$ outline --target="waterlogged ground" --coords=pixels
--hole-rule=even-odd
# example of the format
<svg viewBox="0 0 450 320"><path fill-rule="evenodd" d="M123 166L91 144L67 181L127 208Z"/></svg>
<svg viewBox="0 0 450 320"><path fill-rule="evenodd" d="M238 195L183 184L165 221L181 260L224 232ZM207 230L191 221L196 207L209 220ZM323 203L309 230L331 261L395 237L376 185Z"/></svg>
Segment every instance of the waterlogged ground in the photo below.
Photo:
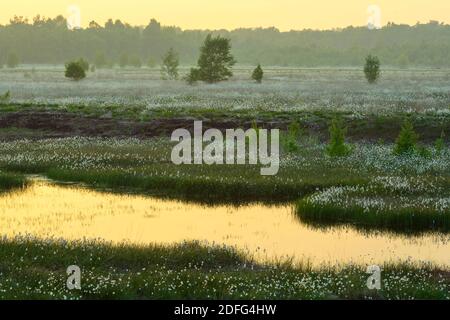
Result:
<svg viewBox="0 0 450 320"><path fill-rule="evenodd" d="M28 235L44 239L52 238L69 240L90 239L103 239L117 244L126 243L144 245L153 244L170 245L187 241L200 241L206 244L216 244L229 246L246 253L247 258L261 263L291 260L298 264L309 263L313 266L358 264L367 265L374 263L400 262L429 263L445 269L449 268L450 237L444 235L432 234L417 236L406 236L383 233L366 234L346 227L338 227L325 230L311 228L303 224L293 212L293 206L278 206L248 205L240 207L224 206L204 206L135 195L120 195L91 190L75 186L58 186L47 181L37 179L25 191L18 191L0 196L0 233L9 237Z"/></svg>
<svg viewBox="0 0 450 320"><path fill-rule="evenodd" d="M309 199L312 204L350 206L358 205L365 210L405 209L410 208L430 210L436 214L448 216L450 209L450 151L448 147L438 151L429 146L429 156L412 155L399 157L393 154L393 146L388 144L359 143L352 145L352 153L348 157L332 158L325 155L325 146L310 137L300 139L298 152L281 152L279 173L275 176L262 177L258 166L239 165L233 166L190 165L176 166L171 163L170 154L174 144L165 138L148 140L126 139L101 139L83 138L51 139L36 141L24 140L0 143L0 167L5 170L44 174L58 180L85 182L89 184L109 187L140 188L150 192L161 193L194 200L225 200L295 201L307 195L315 194Z"/></svg>
<svg viewBox="0 0 450 320"><path fill-rule="evenodd" d="M14 70L0 69L0 236L0 298L12 299L23 298L68 299L77 298L286 299L382 298L391 299L449 299L450 242L450 150L446 144L438 150L432 143L443 132L448 135L450 112L450 72L446 70L383 70L381 82L368 86L361 70L265 68L265 81L260 86L249 80L251 69L237 68L231 81L218 84L189 86L182 81L161 81L157 69L129 69L99 70L80 82L65 80L62 67L25 66ZM270 127L285 127L294 119L301 120L303 134L297 141L295 151L286 150L283 138L279 174L273 177L261 177L259 166L174 166L169 159L172 145L167 138L138 139L77 137L78 135L120 137L152 137L171 132L172 126L186 127L195 119L211 120L209 125L248 126L255 120ZM352 144L350 156L335 159L325 155L328 121L337 114L344 117ZM399 157L393 154L393 142L405 117L412 117L427 151ZM84 284L81 292L70 292L64 287L67 266L76 263L82 267ZM368 291L366 285L366 266L373 263L381 265L383 282L381 291ZM33 174L25 188L21 174ZM58 185L43 177L59 180Z"/></svg>

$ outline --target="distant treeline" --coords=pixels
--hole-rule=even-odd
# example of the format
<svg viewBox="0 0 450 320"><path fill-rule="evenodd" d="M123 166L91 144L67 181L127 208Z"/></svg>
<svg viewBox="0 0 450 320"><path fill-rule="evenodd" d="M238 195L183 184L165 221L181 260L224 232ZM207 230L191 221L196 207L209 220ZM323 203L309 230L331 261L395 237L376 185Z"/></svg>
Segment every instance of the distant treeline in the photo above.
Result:
<svg viewBox="0 0 450 320"><path fill-rule="evenodd" d="M105 67L113 65L158 65L163 54L172 46L178 53L182 64L195 64L201 43L208 33L220 34L232 40L232 52L239 64L255 65L260 63L266 66L361 66L369 53L379 57L383 65L399 66L450 67L450 26L434 21L413 26L395 24L391 23L379 30L370 30L365 27L349 27L342 29L323 31L309 30L282 32L275 28L237 29L232 31L222 30L183 30L177 27L163 26L153 18L146 27L131 26L118 20L108 20L103 27L93 21L87 28L68 30L65 18L60 16L53 19L37 16L31 22L22 17L14 17L9 24L0 27L0 61L3 65L12 54L22 63L62 64L72 59L83 57L99 67Z"/></svg>

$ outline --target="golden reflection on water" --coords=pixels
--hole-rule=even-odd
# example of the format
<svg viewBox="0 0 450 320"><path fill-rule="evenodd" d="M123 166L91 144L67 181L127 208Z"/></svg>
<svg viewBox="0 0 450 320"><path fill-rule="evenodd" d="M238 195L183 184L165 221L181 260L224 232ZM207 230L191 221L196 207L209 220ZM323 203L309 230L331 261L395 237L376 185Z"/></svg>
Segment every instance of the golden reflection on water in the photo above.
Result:
<svg viewBox="0 0 450 320"><path fill-rule="evenodd" d="M50 237L70 239L99 238L114 242L149 243L170 244L187 240L196 240L232 246L251 254L258 260L270 260L289 256L300 262L307 259L314 265L344 263L378 263L401 260L429 261L448 268L450 260L450 240L448 236L427 235L418 237L411 237L380 234L367 235L349 228L334 228L326 231L314 229L302 224L293 214L291 207L268 207L261 205L254 205L237 208L225 206L211 207L135 195L124 195L105 193L74 186L59 186L38 179L27 190L0 195L0 234L10 236L29 234L44 238Z"/></svg>

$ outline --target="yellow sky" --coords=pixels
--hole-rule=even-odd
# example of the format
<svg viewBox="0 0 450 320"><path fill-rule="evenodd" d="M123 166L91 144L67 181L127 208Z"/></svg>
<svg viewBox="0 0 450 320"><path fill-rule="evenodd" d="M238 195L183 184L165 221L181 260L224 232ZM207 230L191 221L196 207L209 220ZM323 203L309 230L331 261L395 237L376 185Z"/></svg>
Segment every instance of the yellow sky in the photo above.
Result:
<svg viewBox="0 0 450 320"><path fill-rule="evenodd" d="M368 16L367 9L370 4L377 4L381 10L381 24L385 25L389 21L412 24L434 20L450 23L450 0L294 0L1 0L0 9L0 24L6 24L13 15L22 15L30 18L37 14L53 17L59 14L68 15L67 8L71 5L76 5L80 8L82 26L87 25L92 19L102 24L109 18L117 18L135 25L146 25L152 16L165 25L177 25L184 29L201 28L217 29L222 28L231 29L239 27L262 27L275 26L282 30L310 28L317 29L326 29L351 25L358 26L367 24Z"/></svg>

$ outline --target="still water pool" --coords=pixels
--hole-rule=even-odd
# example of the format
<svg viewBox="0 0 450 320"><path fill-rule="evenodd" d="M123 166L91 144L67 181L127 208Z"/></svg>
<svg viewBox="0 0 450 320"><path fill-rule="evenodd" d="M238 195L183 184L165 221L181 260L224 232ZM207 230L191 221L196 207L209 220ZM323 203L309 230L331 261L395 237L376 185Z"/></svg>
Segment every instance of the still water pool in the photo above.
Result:
<svg viewBox="0 0 450 320"><path fill-rule="evenodd" d="M114 242L171 244L191 240L203 241L212 244L222 244L236 247L259 261L279 259L290 257L299 262L309 261L312 265L358 263L366 264L393 261L421 261L431 262L446 268L450 268L450 237L446 235L431 234L416 236L397 235L385 233L364 233L349 227L336 227L325 230L313 228L301 222L294 214L292 206L277 206L251 205L239 207L227 206L210 207L170 200L163 200L147 196L116 194L97 191L73 185L57 185L47 181L38 179L27 189L0 195L0 235L14 236L27 234L43 238L84 239L101 239Z"/></svg>

